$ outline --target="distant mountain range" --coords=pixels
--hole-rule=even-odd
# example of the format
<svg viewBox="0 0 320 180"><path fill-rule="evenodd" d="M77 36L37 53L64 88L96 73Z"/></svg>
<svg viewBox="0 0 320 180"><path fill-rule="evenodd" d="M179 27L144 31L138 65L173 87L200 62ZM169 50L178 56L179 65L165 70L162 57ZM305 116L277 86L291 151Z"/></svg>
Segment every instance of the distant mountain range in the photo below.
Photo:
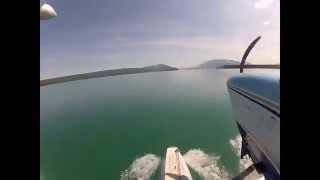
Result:
<svg viewBox="0 0 320 180"><path fill-rule="evenodd" d="M188 69L239 69L240 67L240 62L238 61L233 60L229 59L214 59L205 62L195 67L191 68L185 68ZM274 69L278 69L280 68L280 64L252 64L248 62L246 62L244 66L246 70L246 68L260 68L265 69L263 68Z"/></svg>
<svg viewBox="0 0 320 180"><path fill-rule="evenodd" d="M212 59L214 60L210 60L200 64L200 65L194 67L184 68L185 69L216 69L223 68L225 66L234 66L238 65L239 67L240 63L241 62L229 59Z"/></svg>
<svg viewBox="0 0 320 180"><path fill-rule="evenodd" d="M173 71L178 70L177 68L173 67L163 64L156 64L158 65L147 66L140 68L127 68L108 70L100 71L87 73L72 75L42 80L40 80L40 86L42 86L59 83L70 81L72 81L86 79L101 77L110 76L120 75L129 74L144 73L149 72L168 71Z"/></svg>
<svg viewBox="0 0 320 180"><path fill-rule="evenodd" d="M94 78L101 77L121 75L128 74L144 73L149 72L170 71L174 71L179 69L174 67L173 67L163 64L156 64L158 65L147 66L139 68L127 68L107 70L100 71L80 74L66 76L53 78L50 79L40 80L40 86L43 86L52 84L78 80ZM227 59L213 59L215 60L210 60L203 63L195 67L189 68L183 68L186 69L239 69L240 67L240 62L238 61ZM254 64L246 63L245 68L269 68L278 69L280 68L280 64L271 65L269 64Z"/></svg>
<svg viewBox="0 0 320 180"><path fill-rule="evenodd" d="M240 62L238 61L227 59L213 59L215 60L210 60L199 65L200 66L194 67L197 69L213 69L211 68L215 69L222 68L225 66L232 65L240 65Z"/></svg>

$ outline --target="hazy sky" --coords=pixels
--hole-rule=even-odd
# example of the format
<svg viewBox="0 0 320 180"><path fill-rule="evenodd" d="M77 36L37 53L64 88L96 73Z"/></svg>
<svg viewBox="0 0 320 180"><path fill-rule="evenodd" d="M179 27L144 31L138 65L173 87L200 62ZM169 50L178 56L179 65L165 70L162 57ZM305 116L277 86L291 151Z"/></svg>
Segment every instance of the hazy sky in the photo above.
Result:
<svg viewBox="0 0 320 180"><path fill-rule="evenodd" d="M41 79L50 77L124 67L136 67L162 63L178 67L187 67L194 66L211 59L224 58L239 60L250 42L260 34L262 38L248 57L248 61L252 63L280 63L280 5L279 0L47 0L42 2L50 3L56 10L59 17L48 21L40 21L41 27Z"/></svg>

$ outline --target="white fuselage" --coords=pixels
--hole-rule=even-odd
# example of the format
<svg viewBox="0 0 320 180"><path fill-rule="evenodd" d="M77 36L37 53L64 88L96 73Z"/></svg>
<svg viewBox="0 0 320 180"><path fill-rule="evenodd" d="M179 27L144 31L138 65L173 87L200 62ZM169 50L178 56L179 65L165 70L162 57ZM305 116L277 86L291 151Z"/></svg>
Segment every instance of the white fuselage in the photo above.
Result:
<svg viewBox="0 0 320 180"><path fill-rule="evenodd" d="M253 151L259 151L263 153L268 159L276 168L279 173L280 171L280 117L272 112L272 107L258 98L243 93L242 95L232 89L228 89L237 121L250 137L250 141L247 143L252 143L256 149ZM255 154L259 154L258 152ZM261 157L257 157L258 159Z"/></svg>
<svg viewBox="0 0 320 180"><path fill-rule="evenodd" d="M261 165L259 169L270 179L280 179L280 75L277 73L267 73L261 74L242 74L233 77L228 80L227 84L235 119L242 137L242 143L241 156L248 154L256 165L260 164Z"/></svg>

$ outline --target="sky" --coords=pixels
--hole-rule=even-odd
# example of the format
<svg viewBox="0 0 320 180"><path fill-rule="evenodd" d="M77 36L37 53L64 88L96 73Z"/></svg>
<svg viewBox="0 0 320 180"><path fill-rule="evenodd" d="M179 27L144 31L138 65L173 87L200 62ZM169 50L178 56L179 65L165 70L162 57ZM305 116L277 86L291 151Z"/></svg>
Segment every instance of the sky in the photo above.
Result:
<svg viewBox="0 0 320 180"><path fill-rule="evenodd" d="M179 68L191 67L212 59L231 59L239 61L250 42L261 34L262 38L248 56L247 62L258 64L280 64L280 0L89 0L41 0L40 3L48 3L54 7L58 14L56 18L46 21L40 21L40 62L41 66L40 75L42 79L74 74L126 67L138 67L157 64L165 64Z"/></svg>

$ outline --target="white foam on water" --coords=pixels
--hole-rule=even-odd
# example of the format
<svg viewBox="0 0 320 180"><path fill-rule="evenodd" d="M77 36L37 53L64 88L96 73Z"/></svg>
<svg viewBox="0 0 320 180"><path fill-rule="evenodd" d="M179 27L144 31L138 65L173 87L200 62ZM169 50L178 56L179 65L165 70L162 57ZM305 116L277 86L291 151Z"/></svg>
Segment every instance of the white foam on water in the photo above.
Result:
<svg viewBox="0 0 320 180"><path fill-rule="evenodd" d="M219 165L219 161L220 157L219 156L209 155L199 149L191 149L183 156L186 163L201 176L205 180L224 180L231 179L229 174L225 169L223 166Z"/></svg>
<svg viewBox="0 0 320 180"><path fill-rule="evenodd" d="M227 180L231 179L230 173L219 163L220 157L215 155L210 155L206 153L199 149L192 149L183 155L183 156L186 163L205 180ZM124 171L122 171L120 176L120 180L149 180L155 172L160 164L161 160L159 157L153 154L147 154L138 158L131 164L129 168ZM231 145L232 149L238 157L240 157L241 151L242 139L240 135L238 135L229 141ZM244 158L239 160L239 168L241 172L253 164L252 160L246 155ZM264 178L262 177L257 177L257 179Z"/></svg>
<svg viewBox="0 0 320 180"><path fill-rule="evenodd" d="M230 139L229 143L231 144L233 150L239 158L241 154L241 151L242 139L241 135L237 135L235 138L231 139ZM240 172L241 172L253 164L252 160L247 156L249 155L245 155L242 160L241 158L239 162L239 166Z"/></svg>
<svg viewBox="0 0 320 180"><path fill-rule="evenodd" d="M157 156L153 154L147 154L143 156L139 158L138 158L131 164L129 168L122 172L121 171L120 180L149 180L155 172L157 169L160 163L160 158Z"/></svg>
<svg viewBox="0 0 320 180"><path fill-rule="evenodd" d="M238 156L240 157L241 153L241 146L242 140L241 135L237 135L235 138L231 139L230 139L229 143L231 144L232 148L232 149L237 155Z"/></svg>

